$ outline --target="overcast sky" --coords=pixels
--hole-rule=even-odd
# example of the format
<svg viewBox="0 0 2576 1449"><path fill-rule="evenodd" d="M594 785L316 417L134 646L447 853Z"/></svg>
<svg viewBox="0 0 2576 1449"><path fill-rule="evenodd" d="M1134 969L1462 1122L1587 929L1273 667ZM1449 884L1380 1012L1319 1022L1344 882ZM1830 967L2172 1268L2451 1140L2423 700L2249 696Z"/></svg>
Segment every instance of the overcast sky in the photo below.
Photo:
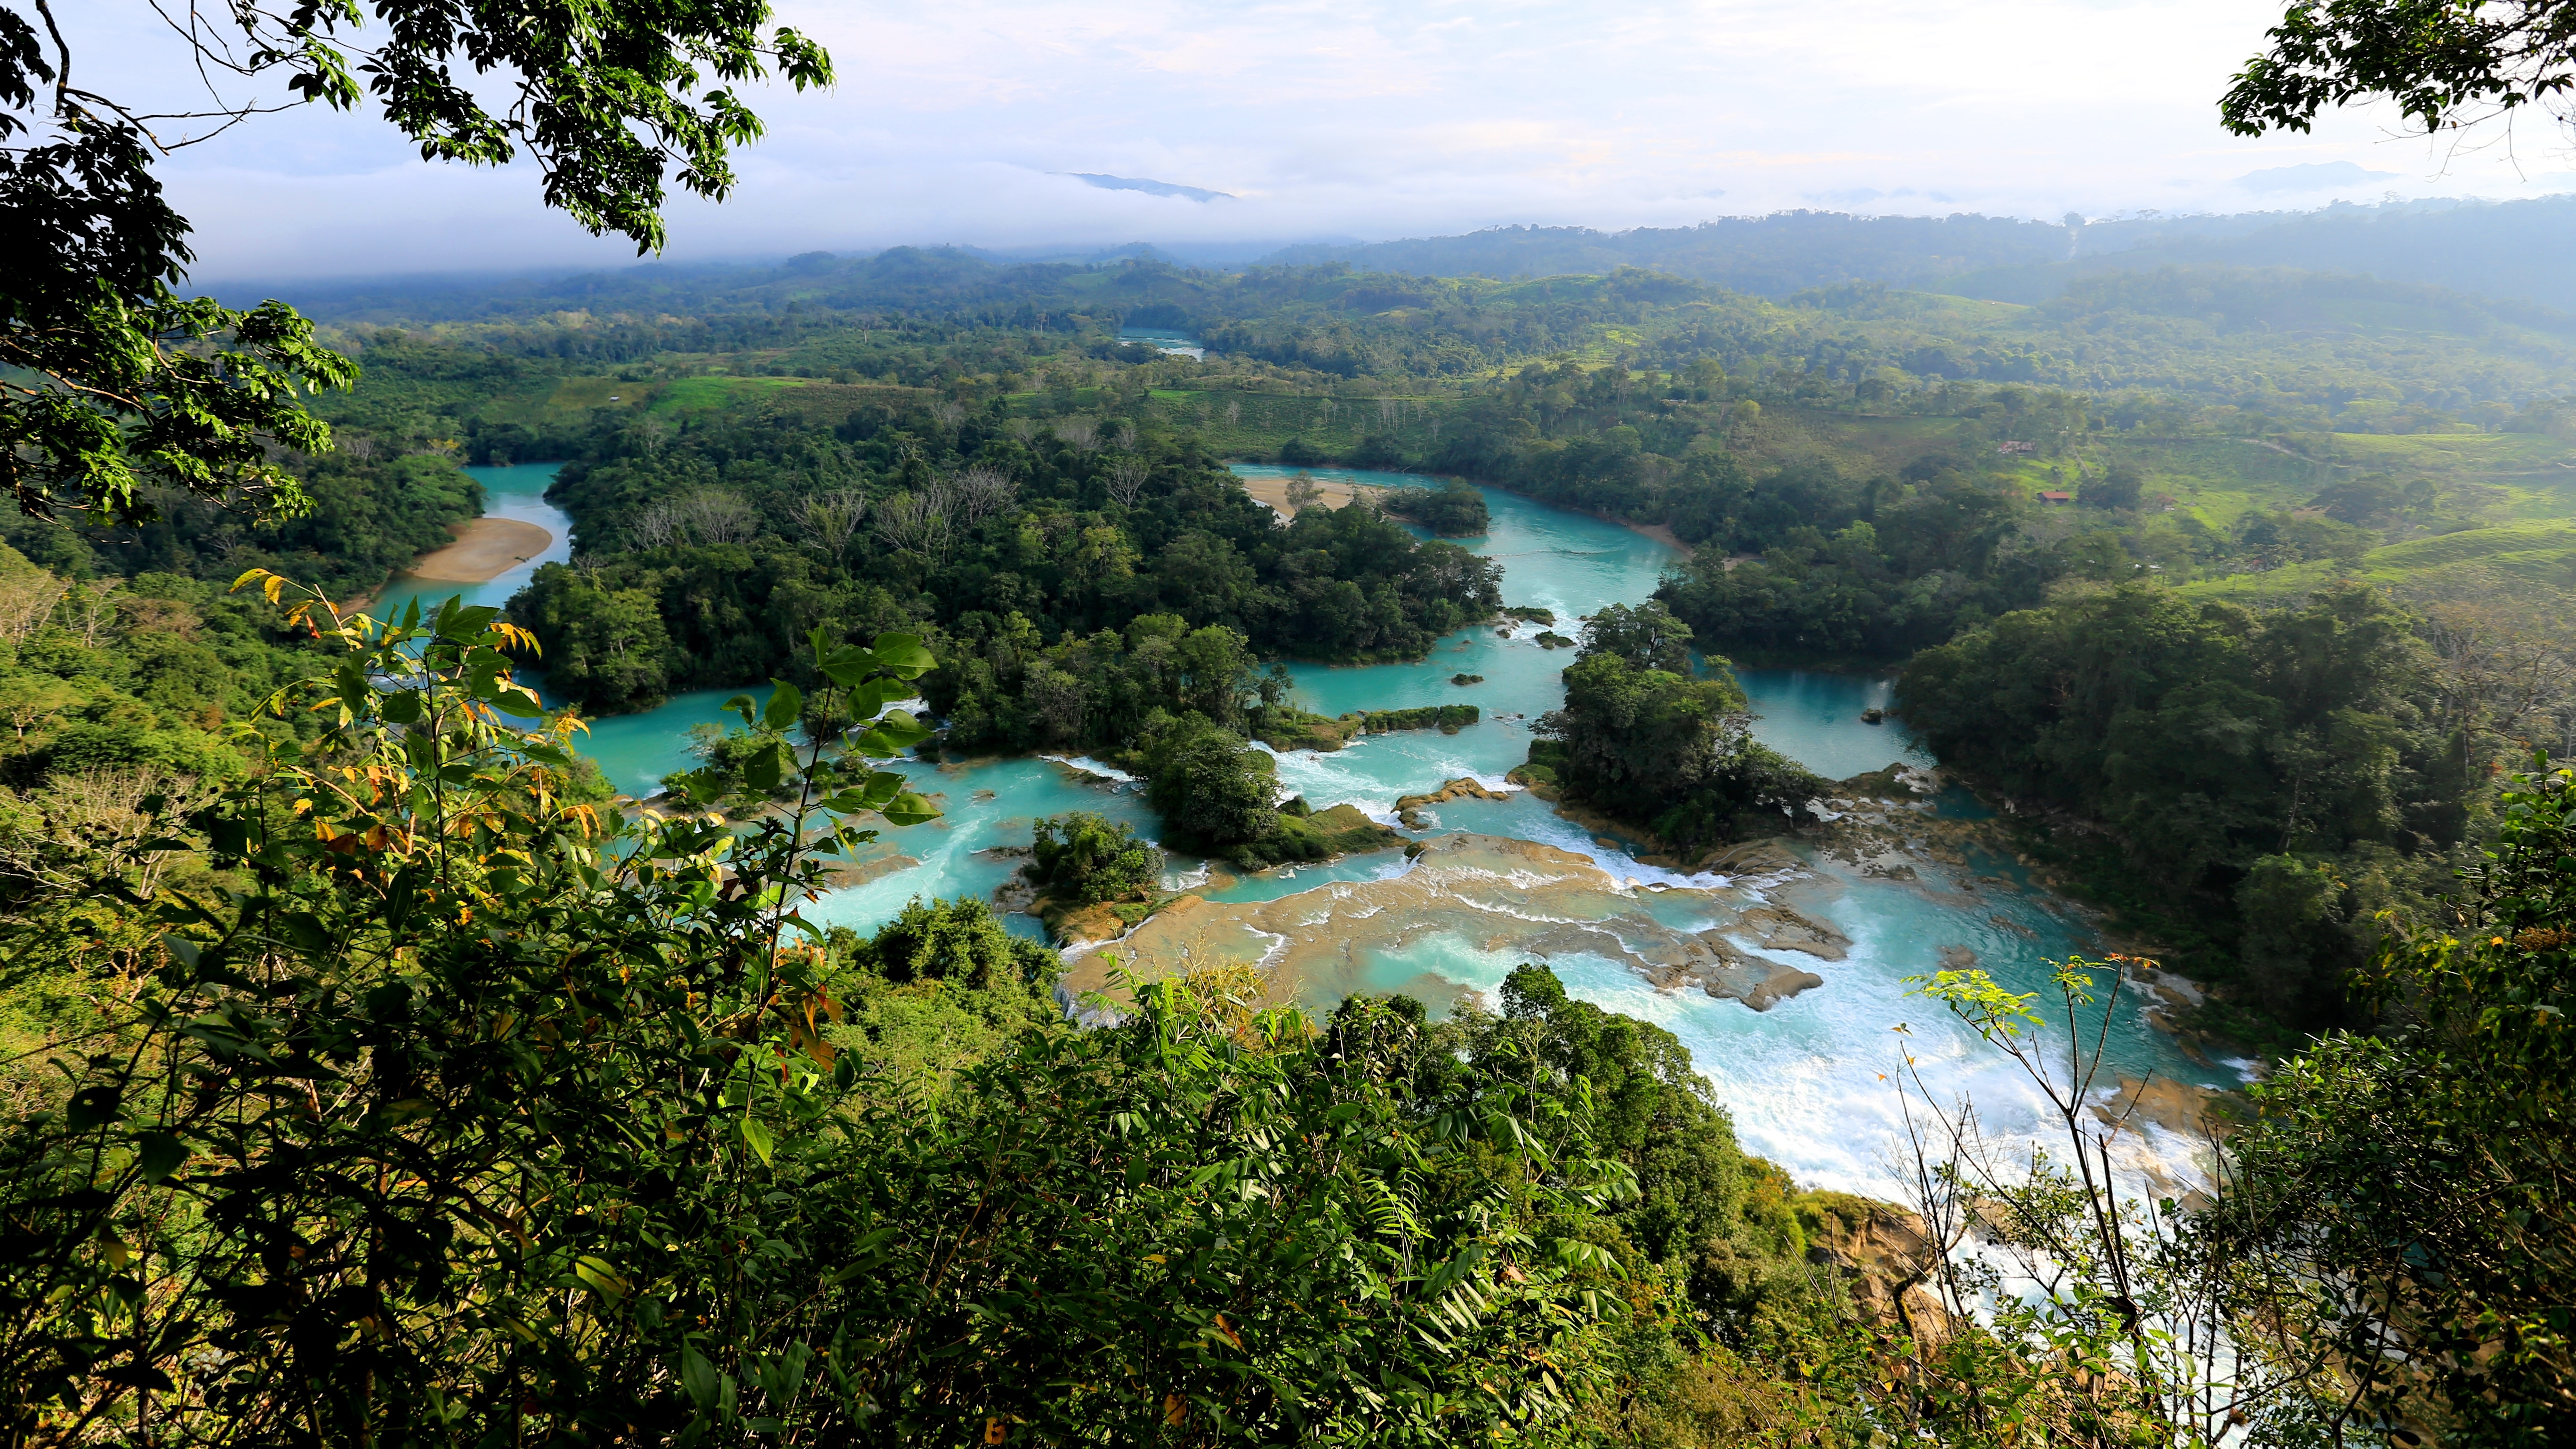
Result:
<svg viewBox="0 0 2576 1449"><path fill-rule="evenodd" d="M1118 4L951 0L947 4L784 3L780 16L828 44L841 76L832 92L756 94L770 136L740 156L742 188L728 205L673 204L670 259L699 260L954 242L991 247L1236 240L1372 239L1453 233L1496 224L1669 225L1799 206L1870 212L2058 215L2312 207L2338 196L2529 195L2576 188L2565 137L2526 127L2517 167L2504 146L2454 156L2402 135L2385 112L2339 116L2311 135L2239 141L2218 129L2214 103L2282 0L1998 0L1945 6L1898 0L1371 3L1367 0L1125 0ZM200 280L621 264L633 254L541 208L533 174L425 164L382 123L308 111L260 119L165 164L171 196L197 224ZM142 0L95 0L78 11L84 80L136 94L184 83L176 46L162 44ZM1233 195L1208 202L1094 188L1063 173L1149 178ZM2342 181L2319 187L2239 179L2276 168L2342 164Z"/></svg>

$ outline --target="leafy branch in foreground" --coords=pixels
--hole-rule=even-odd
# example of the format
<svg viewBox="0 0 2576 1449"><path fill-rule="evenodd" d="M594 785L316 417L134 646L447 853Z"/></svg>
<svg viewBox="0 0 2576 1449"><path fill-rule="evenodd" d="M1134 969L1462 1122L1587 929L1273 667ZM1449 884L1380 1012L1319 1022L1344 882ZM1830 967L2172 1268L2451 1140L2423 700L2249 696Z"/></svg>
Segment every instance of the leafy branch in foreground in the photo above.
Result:
<svg viewBox="0 0 2576 1449"><path fill-rule="evenodd" d="M281 74L294 95L347 112L369 97L426 158L501 166L525 150L544 176L544 197L594 234L620 233L648 252L662 245L666 174L693 194L720 201L734 185L729 152L760 137L761 120L727 87L778 72L799 89L831 83L831 61L821 47L785 26L763 36L767 4L701 0L651 6L451 0L337 0L272 11L246 1L228 6L230 26L191 12L170 36L207 86L210 109L168 95L126 102L74 84L74 54L48 0L0 8L0 232L11 238L11 264L0 276L0 476L27 515L86 511L128 526L157 516L149 489L170 488L275 516L299 514L309 503L268 450L322 451L330 432L301 407L303 393L350 385L355 366L315 340L309 323L281 301L242 311L173 291L191 260L188 223L164 198L154 160L280 105L214 100L213 75L254 83ZM501 79L510 104L495 113L453 67ZM372 49L347 45L370 13L385 31ZM202 127L196 136L161 135L167 126Z"/></svg>
<svg viewBox="0 0 2576 1449"><path fill-rule="evenodd" d="M780 1144L826 1133L836 1078L814 1026L832 1011L794 906L824 882L815 852L869 839L833 810L899 806L901 780L887 771L740 836L703 817L621 816L565 797L577 721L551 718L509 670L526 637L480 607L341 621L316 594L291 612L346 649L332 675L274 700L267 720L240 731L266 762L200 817L202 846L235 887L132 904L164 948L125 1020L45 1064L56 1080L0 1140L0 1209L10 1228L0 1271L0 1421L12 1442L65 1442L113 1429L165 1442L446 1441L533 1418L611 1435L713 1409L687 1393L762 1341L750 1292L777 1241L758 1225L781 1174ZM928 667L915 642L891 636L874 649L817 644L818 664L861 698ZM272 727L298 708L326 720L316 739ZM51 942L17 932L13 967L41 960ZM820 739L793 767L810 776L824 753ZM918 727L886 717L873 744Z"/></svg>
<svg viewBox="0 0 2576 1449"><path fill-rule="evenodd" d="M1357 999L1322 1026L1207 978L1137 986L1121 1025L1032 1029L943 1083L874 1077L842 1035L843 965L800 907L831 883L822 855L868 843L853 815L926 818L899 771L864 767L921 728L889 708L933 662L909 637L810 642L827 709L783 688L751 713L780 740L763 765L797 801L747 825L568 798L578 720L551 716L510 671L526 637L481 608L346 620L299 590L290 615L344 649L331 675L281 695L241 736L265 761L163 846L204 852L222 888L145 897L103 882L97 896L156 933L115 1015L11 1068L22 1102L0 1139L0 1437L23 1444L888 1443L1574 1443L1616 1369L1611 1326L1641 1315L1598 1215L1638 1196L1636 1173L1591 1149L1582 1080L1551 1084L1458 1061L1427 1075L1421 1012ZM35 911L7 938L12 971L58 967L65 934ZM843 756L826 730L785 745L799 715L862 721Z"/></svg>
<svg viewBox="0 0 2576 1449"><path fill-rule="evenodd" d="M2486 118L2472 108L2508 116L2524 106L2541 106L2564 120L2576 78L2576 5L2555 0L2300 0L2266 36L2274 49L2249 61L2221 102L2222 122L2239 135L2258 135L2275 128L2306 132L2319 112L2377 96L2396 101L2405 117L2430 131L2462 127Z"/></svg>
<svg viewBox="0 0 2576 1449"><path fill-rule="evenodd" d="M1906 1152L1896 1165L1928 1230L1924 1275L1938 1290L1938 1313L1907 1325L1909 1340L1895 1355L1910 1391L1890 1396L1890 1409L1950 1442L2010 1443L2034 1429L2056 1443L2221 1445L2251 1423L2256 1443L2308 1442L2330 1423L2329 1366L2315 1349L2248 1334L2277 1322L2277 1296L2302 1287L2203 1251L2207 1220L2243 1210L2230 1196L2223 1166L2214 1199L2186 1207L2171 1198L2146 1203L2124 1181L2112 1145L2148 1089L2144 1081L2105 1093L2106 1043L2130 966L2154 963L2073 958L2053 966L2047 992L2013 992L1982 970L1946 970L1909 980L2018 1066L2046 1103L2064 1148L1989 1138L1970 1101L1941 1102L1925 1084L1912 1051L1901 1057ZM2126 1094L2126 1111L2096 1113L2103 1098ZM2097 970L2110 973L2110 992L2097 996Z"/></svg>
<svg viewBox="0 0 2576 1449"><path fill-rule="evenodd" d="M2501 791L2501 832L2464 881L2447 923L2401 922L2357 984L2384 1024L2378 1034L2333 1033L2280 1065L2254 1094L2261 1113L2231 1153L2246 1212L2211 1221L2215 1250L2276 1265L2278 1276L2316 1289L2285 1304L2283 1335L2329 1345L2347 1370L2344 1413L2353 1422L2399 1424L2446 1444L2541 1446L2576 1411L2576 1098L2576 1030L2576 773L2540 757Z"/></svg>

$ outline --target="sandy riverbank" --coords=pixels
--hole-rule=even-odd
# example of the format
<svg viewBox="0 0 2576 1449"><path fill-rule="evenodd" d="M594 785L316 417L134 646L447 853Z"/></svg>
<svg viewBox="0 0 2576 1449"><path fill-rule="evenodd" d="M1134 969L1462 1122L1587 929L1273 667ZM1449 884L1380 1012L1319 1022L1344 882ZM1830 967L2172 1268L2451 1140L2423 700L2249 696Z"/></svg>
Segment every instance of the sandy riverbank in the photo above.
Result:
<svg viewBox="0 0 2576 1449"><path fill-rule="evenodd" d="M1290 477L1284 476L1238 478L1248 494L1277 513L1283 522L1292 520L1298 510L1288 504L1287 493ZM1318 491L1316 505L1329 509L1339 509L1357 498L1374 499L1386 492L1386 488L1357 484L1333 478L1317 477L1312 479Z"/></svg>
<svg viewBox="0 0 2576 1449"><path fill-rule="evenodd" d="M543 527L518 520L484 517L449 526L457 541L421 557L408 573L413 577L439 582L460 583L485 583L543 552L553 541L553 535Z"/></svg>
<svg viewBox="0 0 2576 1449"><path fill-rule="evenodd" d="M1288 475L1238 479L1249 495L1278 513L1283 522L1293 520L1296 511L1287 502ZM1341 508L1357 497L1373 499L1389 491L1385 488L1319 476L1312 479L1318 490L1318 505L1328 508ZM1694 555L1693 546L1678 539L1667 525L1639 523L1596 511L1588 516L1617 525L1671 548L1686 561ZM1509 489L1504 490L1549 506L1564 506Z"/></svg>

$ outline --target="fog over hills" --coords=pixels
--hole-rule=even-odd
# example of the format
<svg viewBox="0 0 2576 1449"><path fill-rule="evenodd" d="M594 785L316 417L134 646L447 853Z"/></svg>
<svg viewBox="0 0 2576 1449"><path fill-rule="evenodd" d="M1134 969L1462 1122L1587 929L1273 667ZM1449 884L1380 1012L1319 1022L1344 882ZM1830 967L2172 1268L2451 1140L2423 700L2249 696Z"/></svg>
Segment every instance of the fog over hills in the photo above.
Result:
<svg viewBox="0 0 2576 1449"><path fill-rule="evenodd" d="M556 308L633 309L728 297L741 306L811 294L798 280L832 276L847 303L927 307L992 295L1015 266L1105 266L1134 260L1200 270L1341 263L1363 271L1452 276L1601 275L1634 266L1768 298L1859 281L2027 304L2050 300L2074 277L2173 265L2289 268L2438 286L2483 297L2576 311L2576 272L2565 265L2566 238L2576 231L2576 195L2510 202L2446 201L2333 206L2317 211L2165 216L2154 212L2052 223L1968 214L1941 217L1865 216L1806 210L1713 220L1693 226L1607 232L1578 227L1505 226L1460 235L1368 243L1132 243L1122 247L897 248L863 258L815 251L778 263L648 264L611 270L291 282L249 280L216 288L229 298L280 295L324 319L425 321Z"/></svg>
<svg viewBox="0 0 2576 1449"><path fill-rule="evenodd" d="M1803 211L1609 234L1578 228L1501 228L1460 236L1345 246L1311 245L1285 248L1262 259L1273 264L1343 260L1366 270L1507 277L1610 271L1623 264L1665 271L1756 295L1783 296L1811 287L1861 280L2016 302L2046 301L2073 275L2171 264L2288 267L2427 283L2499 298L2527 298L2559 307L2576 307L2576 272L2566 265L2567 239L2576 220L2576 195L2513 202L2418 202L2375 207L2337 205L2316 212L2167 216L2151 213L2059 224L1986 216L1870 217Z"/></svg>

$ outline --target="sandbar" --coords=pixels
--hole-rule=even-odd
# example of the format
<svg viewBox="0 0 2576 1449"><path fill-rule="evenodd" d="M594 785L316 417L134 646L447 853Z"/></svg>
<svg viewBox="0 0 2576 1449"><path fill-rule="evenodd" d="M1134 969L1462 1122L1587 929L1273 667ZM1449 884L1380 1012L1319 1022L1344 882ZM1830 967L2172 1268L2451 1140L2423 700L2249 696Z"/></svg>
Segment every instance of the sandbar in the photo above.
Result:
<svg viewBox="0 0 2576 1449"><path fill-rule="evenodd" d="M1237 476L1250 496L1274 510L1283 522L1292 520L1298 510L1290 506L1287 499L1290 476L1267 476L1243 478ZM1359 484L1327 477L1313 477L1312 481L1318 490L1317 506L1334 509L1345 506L1357 497L1373 500L1388 490L1382 487Z"/></svg>
<svg viewBox="0 0 2576 1449"><path fill-rule="evenodd" d="M484 517L449 526L457 541L420 557L409 572L412 577L439 582L480 583L489 581L543 552L554 540L549 529L519 520Z"/></svg>

